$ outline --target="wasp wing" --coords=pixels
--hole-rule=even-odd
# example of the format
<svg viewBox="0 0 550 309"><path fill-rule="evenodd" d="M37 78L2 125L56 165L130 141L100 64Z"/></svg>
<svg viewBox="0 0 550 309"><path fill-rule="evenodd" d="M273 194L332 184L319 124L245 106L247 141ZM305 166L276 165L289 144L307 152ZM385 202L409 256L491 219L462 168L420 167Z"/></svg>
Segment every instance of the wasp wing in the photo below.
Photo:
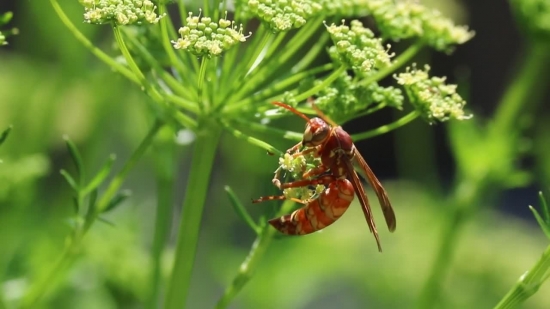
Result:
<svg viewBox="0 0 550 309"><path fill-rule="evenodd" d="M396 229L396 219L395 214L388 197L387 193L380 182L375 175L359 152L355 148L354 157L359 166L364 173L368 181L374 190L377 196L383 212L389 231L392 232Z"/></svg>
<svg viewBox="0 0 550 309"><path fill-rule="evenodd" d="M364 189L360 179L355 170L351 161L346 159L344 160L348 175L354 188L355 192L358 197L368 225L370 230L374 235L378 248L381 253L382 249L379 237L370 205Z"/></svg>

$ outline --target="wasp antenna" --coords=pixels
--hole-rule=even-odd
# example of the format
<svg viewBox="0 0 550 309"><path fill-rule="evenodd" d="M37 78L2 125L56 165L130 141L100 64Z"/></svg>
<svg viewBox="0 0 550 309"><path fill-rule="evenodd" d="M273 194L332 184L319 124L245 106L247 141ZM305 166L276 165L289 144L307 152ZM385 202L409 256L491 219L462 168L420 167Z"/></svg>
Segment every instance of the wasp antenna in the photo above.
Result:
<svg viewBox="0 0 550 309"><path fill-rule="evenodd" d="M277 102L273 102L271 103L275 105L281 107L288 110L302 118L307 122L311 121L310 120L308 117L294 108L284 103L275 101Z"/></svg>
<svg viewBox="0 0 550 309"><path fill-rule="evenodd" d="M334 127L338 127L339 125L331 119L318 108L315 104L313 99L309 99L307 100L311 103L312 107L316 112L319 117L329 124Z"/></svg>

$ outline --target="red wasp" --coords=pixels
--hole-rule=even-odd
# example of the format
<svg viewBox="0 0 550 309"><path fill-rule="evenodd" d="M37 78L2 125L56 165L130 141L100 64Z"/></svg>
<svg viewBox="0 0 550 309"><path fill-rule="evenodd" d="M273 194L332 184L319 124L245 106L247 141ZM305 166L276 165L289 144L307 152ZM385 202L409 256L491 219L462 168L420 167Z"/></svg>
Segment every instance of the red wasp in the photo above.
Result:
<svg viewBox="0 0 550 309"><path fill-rule="evenodd" d="M376 240L380 252L381 250L380 241L369 202L360 179L355 170L353 162L357 164L374 190L378 198L389 230L393 232L396 227L396 218L388 197L385 190L355 146L349 134L325 115L313 103L312 105L319 117L309 118L292 107L281 102L273 102L274 105L284 108L304 119L307 123L302 141L286 151L295 157L302 155L311 154L320 159L321 164L305 172L301 180L285 183L281 183L278 178L279 170L277 170L273 183L280 189L307 187L321 184L328 187L314 200L305 200L291 199L306 205L291 214L269 220L270 224L282 233L290 235L304 235L320 230L333 223L345 212L351 203L355 192L358 197L368 225ZM284 195L262 197L252 202L258 203L269 200L277 200L288 199Z"/></svg>

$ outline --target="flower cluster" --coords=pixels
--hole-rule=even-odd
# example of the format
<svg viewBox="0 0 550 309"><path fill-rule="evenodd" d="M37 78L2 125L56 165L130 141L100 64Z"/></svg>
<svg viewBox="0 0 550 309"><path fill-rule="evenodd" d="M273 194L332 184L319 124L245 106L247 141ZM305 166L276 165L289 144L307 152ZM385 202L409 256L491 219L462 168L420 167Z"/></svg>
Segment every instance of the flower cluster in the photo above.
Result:
<svg viewBox="0 0 550 309"><path fill-rule="evenodd" d="M396 40L414 37L421 39L437 50L448 51L456 44L461 44L467 41L473 37L474 33L468 30L467 26L457 26L450 20L442 15L439 11L428 8L414 1L373 0L364 2L376 22L378 28L385 37Z"/></svg>
<svg viewBox="0 0 550 309"><path fill-rule="evenodd" d="M187 50L198 56L218 56L224 51L230 48L240 42L245 42L251 33L247 37L243 33L243 27L241 24L238 28L233 22L223 18L217 22L213 22L211 18L207 17L194 16L190 13L186 20L186 25L178 30L181 37L172 42L175 49L180 49Z"/></svg>
<svg viewBox="0 0 550 309"><path fill-rule="evenodd" d="M430 68L426 65L424 70L416 69L413 65L413 68L407 68L406 72L398 74L394 76L398 83L404 87L411 103L421 114L427 121L431 123L435 121L444 121L452 119L463 120L471 118L471 115L465 115L463 109L466 102L460 95L456 93L456 85L449 85L445 84L446 77L430 77L428 73Z"/></svg>
<svg viewBox="0 0 550 309"><path fill-rule="evenodd" d="M316 105L330 115L338 123L346 120L350 115L354 115L376 104L380 104L386 107L390 107L400 109L402 105L404 98L401 90L392 86L386 87L382 87L374 82L366 86L359 85L358 83L354 82L351 76L344 72L341 76L328 87L321 91L315 101ZM320 80L314 83L320 83Z"/></svg>
<svg viewBox="0 0 550 309"><path fill-rule="evenodd" d="M251 12L260 19L268 24L271 29L276 32L286 31L303 26L307 21L307 19L319 13L322 9L322 5L313 0L248 0L248 6Z"/></svg>
<svg viewBox="0 0 550 309"><path fill-rule="evenodd" d="M278 172L281 170L290 173L290 177L295 180L298 180L302 179L302 175L313 168L317 167L320 163L320 159L315 157L310 153L304 155L300 153L293 155L285 153L283 157L279 158L279 167ZM283 190L283 193L287 199L293 198L306 201L315 198L325 190L325 186L320 184L312 188L308 187L288 188Z"/></svg>
<svg viewBox="0 0 550 309"><path fill-rule="evenodd" d="M375 37L373 32L369 29L364 27L361 21L353 20L350 27L343 24L339 26L333 24L326 27L335 45L328 52L332 54L336 53L340 56L340 60L344 62L356 71L367 74L373 71L387 66L391 64L391 57L394 55L388 53L389 45L385 48L382 43L382 39Z"/></svg>
<svg viewBox="0 0 550 309"><path fill-rule="evenodd" d="M84 18L85 22L95 24L101 24L111 22L121 25L136 24L140 24L144 22L154 24L158 22L162 16L158 16L155 11L157 8L152 1L148 0L80 0L80 2L85 8Z"/></svg>

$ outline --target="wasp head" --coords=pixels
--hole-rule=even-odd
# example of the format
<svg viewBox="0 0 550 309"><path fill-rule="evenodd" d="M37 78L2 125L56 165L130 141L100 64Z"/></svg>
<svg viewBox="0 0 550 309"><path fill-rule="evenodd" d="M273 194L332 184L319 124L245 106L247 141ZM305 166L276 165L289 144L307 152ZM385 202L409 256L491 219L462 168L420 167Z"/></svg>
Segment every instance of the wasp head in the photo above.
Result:
<svg viewBox="0 0 550 309"><path fill-rule="evenodd" d="M307 122L305 131L303 136L302 145L305 147L312 147L320 145L329 137L331 127L321 118L316 117L311 119Z"/></svg>

